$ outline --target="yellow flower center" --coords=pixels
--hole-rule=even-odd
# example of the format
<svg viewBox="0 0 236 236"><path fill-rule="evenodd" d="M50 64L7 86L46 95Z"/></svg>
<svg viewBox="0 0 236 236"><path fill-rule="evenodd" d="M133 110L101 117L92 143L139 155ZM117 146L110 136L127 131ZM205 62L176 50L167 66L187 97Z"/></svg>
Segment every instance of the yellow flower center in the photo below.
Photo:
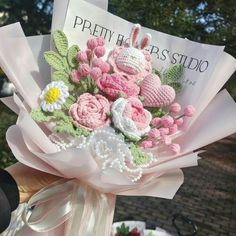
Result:
<svg viewBox="0 0 236 236"><path fill-rule="evenodd" d="M45 95L45 102L46 100L47 104L51 104L57 101L60 96L60 94L61 94L59 89L54 87L52 88L50 88Z"/></svg>

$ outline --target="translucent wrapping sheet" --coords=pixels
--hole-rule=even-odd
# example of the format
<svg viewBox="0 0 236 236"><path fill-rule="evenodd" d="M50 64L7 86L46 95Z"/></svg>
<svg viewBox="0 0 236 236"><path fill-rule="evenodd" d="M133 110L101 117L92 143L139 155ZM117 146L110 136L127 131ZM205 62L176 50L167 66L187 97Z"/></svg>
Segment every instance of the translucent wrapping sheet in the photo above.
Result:
<svg viewBox="0 0 236 236"><path fill-rule="evenodd" d="M75 214L73 206L78 207L74 199L81 191L81 184L77 181L73 182L72 188L67 191L73 197L68 199L63 195L58 196L62 201L66 201L66 205L52 204L45 203L45 197L53 193L53 188L45 189L32 198L32 202L39 202L43 207L35 208L34 213L37 217L33 224L33 229L42 227L46 230L53 229L50 233L40 233L40 235L85 235L77 233L85 232L89 235L93 235L92 230L88 231L87 223L94 228L94 214L100 219L99 213L109 205L109 214L107 211L107 221L110 228L115 205L114 195L135 195L161 197L171 199L183 182L183 176L181 168L197 165L198 155L194 150L236 132L236 104L225 90L217 94L217 93L235 70L236 66L235 59L223 51L223 47L201 44L144 28L143 33L148 32L152 34L153 40L150 50L158 49L161 54L153 53L154 66L161 70L167 68L171 63L182 55L183 60L191 60L206 66L198 69L185 68L184 89L177 100L183 107L189 103L195 106L197 113L195 117L173 141L179 143L183 148L179 155L158 156L155 166L145 169L141 180L137 182L132 182L117 171L109 169L102 171L88 148L68 148L67 150L58 152L56 145L47 137L50 132L47 126L37 124L31 117L29 113L32 108L38 107L38 97L41 91L50 80L50 71L42 59L43 51L50 49L50 36L42 36L26 38L19 24L14 24L0 28L0 65L8 77L14 84L17 90L17 94L10 98L5 98L1 100L19 115L17 124L8 129L6 136L9 146L17 159L24 164L33 168L69 179L75 179L83 182L82 190L86 192L82 217L87 217L87 222L81 223L78 229L74 227ZM127 38L132 24L101 9L107 7L106 3L98 1L99 7L81 0L60 1L56 0L54 10L52 29L62 29L68 36L70 44L79 44L82 48L92 31L82 27L82 21L89 20L91 27L97 25L104 28L110 36L108 47L112 48L119 38ZM72 206L69 211L69 218L61 217L61 220L46 227L47 223L39 213L55 212L59 211L66 213L68 204ZM100 227L96 228L97 235L109 235L109 231L102 223ZM97 205L91 210L91 205L97 195L97 202L105 205ZM76 17L80 17L81 24L74 25ZM69 182L65 181L59 188L66 187ZM24 228L20 235L24 235L29 228ZM91 11L95 14L87 14ZM189 63L189 67L194 65Z"/></svg>

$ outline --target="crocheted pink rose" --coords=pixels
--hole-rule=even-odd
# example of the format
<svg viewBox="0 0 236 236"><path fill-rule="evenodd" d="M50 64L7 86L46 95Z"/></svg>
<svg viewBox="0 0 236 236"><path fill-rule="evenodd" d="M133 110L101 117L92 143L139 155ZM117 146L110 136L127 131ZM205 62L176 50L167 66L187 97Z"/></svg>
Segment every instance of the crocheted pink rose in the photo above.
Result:
<svg viewBox="0 0 236 236"><path fill-rule="evenodd" d="M77 127L81 127L86 129L90 131L94 130L103 126L110 123L109 117L107 115L110 111L110 104L109 102L104 96L100 95L92 95L88 93L85 93L79 97L76 103L71 106L69 112L69 113L73 120L74 125Z"/></svg>
<svg viewBox="0 0 236 236"><path fill-rule="evenodd" d="M102 92L106 94L109 98L109 99L114 100L120 96L121 95L122 95L127 98L128 97L137 97L139 93L139 86L138 86L134 83L130 81L127 81L125 78L118 74L114 73L115 74L103 74L103 76L99 79L97 81L97 85Z"/></svg>
<svg viewBox="0 0 236 236"><path fill-rule="evenodd" d="M138 99L134 97L127 98L129 99L121 98L117 99L112 105L111 111L112 115L112 119L114 126L118 129L126 136L134 140L140 140L141 136L145 135L146 134L150 131L150 123L152 119L152 117L151 113L143 108L143 106L142 102Z"/></svg>

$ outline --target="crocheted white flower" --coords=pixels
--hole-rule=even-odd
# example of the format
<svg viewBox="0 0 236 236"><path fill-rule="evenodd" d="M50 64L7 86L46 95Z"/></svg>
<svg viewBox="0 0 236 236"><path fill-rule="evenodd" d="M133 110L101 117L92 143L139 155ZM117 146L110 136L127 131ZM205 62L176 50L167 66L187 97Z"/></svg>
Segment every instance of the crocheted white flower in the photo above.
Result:
<svg viewBox="0 0 236 236"><path fill-rule="evenodd" d="M69 97L68 87L61 81L55 82L57 81L54 81L49 84L46 87L42 92L40 96L41 104L40 104L42 108L45 112L52 112L55 110L60 110L62 106L66 101L66 98Z"/></svg>
<svg viewBox="0 0 236 236"><path fill-rule="evenodd" d="M149 124L151 123L152 117L151 113L143 108L143 104L142 103L139 99L132 97L131 97L127 99L121 98L118 99L113 103L111 111L112 115L112 120L114 124L114 126L118 129L127 137L134 140L140 140L142 136L149 132L150 128Z"/></svg>

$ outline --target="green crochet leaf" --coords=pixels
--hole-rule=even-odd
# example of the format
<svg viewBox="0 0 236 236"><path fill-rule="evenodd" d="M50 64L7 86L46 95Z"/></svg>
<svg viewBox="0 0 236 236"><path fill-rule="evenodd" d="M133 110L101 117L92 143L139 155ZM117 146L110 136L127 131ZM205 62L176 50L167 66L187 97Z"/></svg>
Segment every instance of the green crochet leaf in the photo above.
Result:
<svg viewBox="0 0 236 236"><path fill-rule="evenodd" d="M60 110L56 110L52 113L54 118L57 119L63 120L67 122L71 121L70 120L70 117L67 115L66 115L64 111Z"/></svg>
<svg viewBox="0 0 236 236"><path fill-rule="evenodd" d="M63 57L63 62L65 69L66 72L69 73L71 72L71 69L66 58L67 57Z"/></svg>
<svg viewBox="0 0 236 236"><path fill-rule="evenodd" d="M76 136L76 132L72 123L70 122L68 122L62 119L63 120L60 120L56 122L56 126L54 128L54 132L68 134L74 136Z"/></svg>
<svg viewBox="0 0 236 236"><path fill-rule="evenodd" d="M67 119L63 119L59 120L56 122L56 126L54 128L54 132L67 134L73 136L80 136L82 135L86 137L90 135L90 132L84 129L80 128L75 128L70 117L67 117Z"/></svg>
<svg viewBox="0 0 236 236"><path fill-rule="evenodd" d="M177 82L171 82L167 84L172 87L173 87L176 93L180 93L183 87L183 85L181 83Z"/></svg>
<svg viewBox="0 0 236 236"><path fill-rule="evenodd" d="M174 81L180 81L182 79L184 70L183 69L183 65L179 64L175 65L174 65L169 68L163 75L163 79L167 84Z"/></svg>
<svg viewBox="0 0 236 236"><path fill-rule="evenodd" d="M153 70L154 74L156 74L158 76L160 77L158 78L162 78L162 75L160 71L156 69Z"/></svg>
<svg viewBox="0 0 236 236"><path fill-rule="evenodd" d="M150 156L141 151L136 145L132 144L130 148L133 158L133 160L134 164L138 166L146 164L149 162L150 162Z"/></svg>
<svg viewBox="0 0 236 236"><path fill-rule="evenodd" d="M182 90L182 86L183 87L181 82L182 82L183 75L184 71L183 66L179 64L172 66L163 74L162 80L163 84L169 85L175 89L176 93L178 93Z"/></svg>
<svg viewBox="0 0 236 236"><path fill-rule="evenodd" d="M37 122L48 122L54 118L54 116L50 114L50 115L45 112L40 108L38 109L32 109L31 114L32 119L36 121Z"/></svg>
<svg viewBox="0 0 236 236"><path fill-rule="evenodd" d="M72 96L68 97L64 105L68 110L70 109L71 105L75 103L76 101L77 100L73 97Z"/></svg>
<svg viewBox="0 0 236 236"><path fill-rule="evenodd" d="M62 71L65 70L64 62L63 60L63 56L62 58L59 54L52 51L48 51L44 53L44 57L46 61L50 66L56 70Z"/></svg>
<svg viewBox="0 0 236 236"><path fill-rule="evenodd" d="M67 60L69 64L72 68L76 68L78 65L78 63L76 59L76 56L80 49L79 48L77 45L74 45L70 47L67 54Z"/></svg>
<svg viewBox="0 0 236 236"><path fill-rule="evenodd" d="M53 38L54 44L58 52L61 56L65 56L67 55L68 45L68 41L66 36L63 31L58 30L53 33Z"/></svg>
<svg viewBox="0 0 236 236"><path fill-rule="evenodd" d="M52 80L55 81L62 81L66 83L69 81L69 74L63 71L55 71L52 76Z"/></svg>
<svg viewBox="0 0 236 236"><path fill-rule="evenodd" d="M151 113L153 118L156 117L160 117L164 116L167 112L166 112L160 108L146 107L147 110Z"/></svg>
<svg viewBox="0 0 236 236"><path fill-rule="evenodd" d="M55 81L63 81L69 89L69 91L73 91L76 87L74 84L73 85L71 81L70 83L70 79L69 74L63 71L55 71L52 76L52 80Z"/></svg>

